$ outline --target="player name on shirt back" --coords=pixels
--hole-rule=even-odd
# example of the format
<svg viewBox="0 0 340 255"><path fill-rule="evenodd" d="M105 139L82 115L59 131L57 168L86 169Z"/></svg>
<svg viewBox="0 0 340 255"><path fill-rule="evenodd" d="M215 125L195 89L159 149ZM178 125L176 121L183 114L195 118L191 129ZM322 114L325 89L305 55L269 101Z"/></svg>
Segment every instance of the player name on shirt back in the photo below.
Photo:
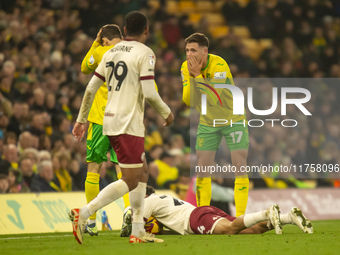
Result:
<svg viewBox="0 0 340 255"><path fill-rule="evenodd" d="M134 46L119 45L117 45L111 49L111 52L123 51L124 52L130 52L133 47Z"/></svg>

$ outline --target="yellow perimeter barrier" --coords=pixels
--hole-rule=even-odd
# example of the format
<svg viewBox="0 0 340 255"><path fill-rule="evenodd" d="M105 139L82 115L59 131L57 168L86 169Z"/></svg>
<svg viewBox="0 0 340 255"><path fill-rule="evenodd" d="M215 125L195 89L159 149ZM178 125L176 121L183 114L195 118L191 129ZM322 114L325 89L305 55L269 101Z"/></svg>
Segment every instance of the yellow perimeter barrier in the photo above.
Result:
<svg viewBox="0 0 340 255"><path fill-rule="evenodd" d="M68 217L68 212L73 208L83 207L86 203L85 192L62 192L60 193L36 193L14 194L0 194L0 234L14 234L35 233L58 232L72 232L72 227L71 223ZM110 224L113 230L120 230L121 228L124 208L124 200L121 198L101 209L97 213L97 221L98 229L101 230L101 220L102 212L106 211ZM179 197L172 190L158 190L156 194L170 195L177 198Z"/></svg>
<svg viewBox="0 0 340 255"><path fill-rule="evenodd" d="M86 200L84 192L65 192L61 193L46 193L8 194L0 195L0 234L42 233L49 232L72 232L72 227L71 223L68 217L68 213L70 209L84 206L86 204ZM100 230L101 228L101 216L103 211L105 210L109 220L112 229L117 230L121 228L124 206L123 199L118 199L97 212L97 223Z"/></svg>

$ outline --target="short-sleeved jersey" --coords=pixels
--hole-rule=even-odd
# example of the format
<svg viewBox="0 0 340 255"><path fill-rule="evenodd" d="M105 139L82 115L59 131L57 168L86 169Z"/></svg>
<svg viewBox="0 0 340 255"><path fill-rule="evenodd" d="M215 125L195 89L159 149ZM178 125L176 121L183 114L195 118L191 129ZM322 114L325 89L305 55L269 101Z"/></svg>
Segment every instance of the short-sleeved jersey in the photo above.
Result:
<svg viewBox="0 0 340 255"><path fill-rule="evenodd" d="M224 119L228 120L227 125L230 125L230 119L234 123L246 119L246 115L233 115L233 97L231 93L228 89L216 88L213 86L216 84L225 84L234 85L233 79L227 62L222 58L216 55L208 54L208 61L206 66L201 71L200 80L198 77L196 84L195 101L201 100L201 94L207 94L207 115L200 115L200 123L209 126L213 126L214 119ZM190 77L187 65L187 60L182 65L181 70L183 89L183 101L189 106L195 107L201 113L201 104L194 102L193 98L190 99L190 93L194 94L190 90L190 80L195 78Z"/></svg>
<svg viewBox="0 0 340 255"><path fill-rule="evenodd" d="M180 234L185 235L194 234L190 227L190 216L192 212L196 207L184 201L165 195L160 195L152 194L145 199L144 210L143 217L148 220L151 215L155 218L165 226L170 229Z"/></svg>
<svg viewBox="0 0 340 255"><path fill-rule="evenodd" d="M143 123L145 98L144 97L141 85L141 80L154 79L154 70L156 58L154 52L148 47L142 43L135 41L131 41L123 40L114 47L105 53L101 62L95 72L97 76L107 83L108 89L108 101L105 110L103 125L103 134L113 136L123 134L127 134L140 137L144 137L145 133L145 128Z"/></svg>
<svg viewBox="0 0 340 255"><path fill-rule="evenodd" d="M103 120L105 109L107 102L107 86L105 81L98 90L96 94L89 113L88 117L88 121L101 125L103 125ZM104 54L110 49L114 47L114 45L106 46L101 46L96 40L87 54L83 60L81 68L83 73L88 74L92 73L98 66L101 61Z"/></svg>

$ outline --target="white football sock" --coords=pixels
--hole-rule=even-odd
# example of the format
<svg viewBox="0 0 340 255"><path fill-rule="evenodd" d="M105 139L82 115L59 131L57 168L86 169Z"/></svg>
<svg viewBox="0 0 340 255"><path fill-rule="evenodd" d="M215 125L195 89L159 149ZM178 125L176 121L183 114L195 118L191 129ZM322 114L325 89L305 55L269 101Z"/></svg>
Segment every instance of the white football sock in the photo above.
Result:
<svg viewBox="0 0 340 255"><path fill-rule="evenodd" d="M105 187L103 190L101 190L97 197L92 200L92 201L82 208L80 210L80 216L87 219L88 218L95 212L114 201L121 197L129 191L128 184L127 186L126 182L121 179L119 180L114 182Z"/></svg>
<svg viewBox="0 0 340 255"><path fill-rule="evenodd" d="M288 224L293 224L293 221L292 221L290 213L286 213L288 214L281 214L280 217L281 221L283 225Z"/></svg>
<svg viewBox="0 0 340 255"><path fill-rule="evenodd" d="M129 193L130 204L132 209L132 235L139 237L145 234L144 225L143 213L144 209L144 200L146 193L146 183L139 182L137 187Z"/></svg>
<svg viewBox="0 0 340 255"><path fill-rule="evenodd" d="M268 210L265 210L260 212L248 214L247 213L244 217L244 225L248 228L262 221L267 220L266 211Z"/></svg>

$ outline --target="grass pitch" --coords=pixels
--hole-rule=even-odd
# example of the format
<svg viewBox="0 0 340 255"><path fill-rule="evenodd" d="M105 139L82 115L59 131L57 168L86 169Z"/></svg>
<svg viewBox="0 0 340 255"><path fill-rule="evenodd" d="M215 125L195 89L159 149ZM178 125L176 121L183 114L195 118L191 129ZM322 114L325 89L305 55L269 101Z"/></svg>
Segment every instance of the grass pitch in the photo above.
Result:
<svg viewBox="0 0 340 255"><path fill-rule="evenodd" d="M72 233L57 233L41 234L19 235L0 235L0 248L1 254L8 255L14 254L17 255L23 254L46 255L67 254L76 255L114 254L125 255L155 254L159 255L200 254L242 254L240 255L251 254L290 255L290 254L307 255L311 255L340 254L340 221L333 220L331 221L313 221L314 234L304 234L297 226L285 225L282 235L276 235L274 230L261 235L243 235L225 236L201 235L184 236L176 235L164 235L158 236L165 240L165 243L153 244L128 244L128 238L120 238L118 231L110 231L100 232L98 237L90 237L87 233L84 237L84 244L80 245L77 243Z"/></svg>

